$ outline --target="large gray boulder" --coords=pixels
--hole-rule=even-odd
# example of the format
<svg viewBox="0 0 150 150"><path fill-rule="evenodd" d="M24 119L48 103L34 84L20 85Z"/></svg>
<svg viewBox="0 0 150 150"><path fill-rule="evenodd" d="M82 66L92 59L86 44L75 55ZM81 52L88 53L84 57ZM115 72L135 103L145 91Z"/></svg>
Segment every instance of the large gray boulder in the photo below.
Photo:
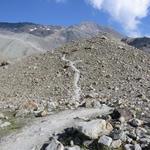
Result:
<svg viewBox="0 0 150 150"><path fill-rule="evenodd" d="M93 120L88 122L84 121L81 121L77 123L76 124L75 128L80 132L91 139L96 139L101 136L105 134L105 135L110 133L113 129L112 125L111 124L106 122L105 120L101 119L95 119L97 120Z"/></svg>

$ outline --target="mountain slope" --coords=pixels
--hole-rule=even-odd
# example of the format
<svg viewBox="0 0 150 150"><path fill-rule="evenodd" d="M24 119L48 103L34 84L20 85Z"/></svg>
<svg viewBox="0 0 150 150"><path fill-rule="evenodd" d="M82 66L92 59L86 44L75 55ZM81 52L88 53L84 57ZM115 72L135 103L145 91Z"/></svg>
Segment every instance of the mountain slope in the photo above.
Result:
<svg viewBox="0 0 150 150"><path fill-rule="evenodd" d="M142 50L148 52L150 52L150 38L146 37L142 37L138 38L128 38L122 39L122 41L130 45Z"/></svg>
<svg viewBox="0 0 150 150"><path fill-rule="evenodd" d="M150 99L150 55L139 50L133 48L123 43L114 40L101 38L100 37L78 42L73 42L70 44L62 47L58 49L53 53L47 53L29 57L23 60L22 62L11 65L6 69L1 68L0 81L0 98L6 100L11 99L9 100L17 99L17 103L19 100L34 99L50 99L54 102L58 103L61 102L61 106L65 105L69 102L73 102L78 101L80 104L95 99L108 104L113 105L118 105L123 102L125 108L126 106L130 107L139 108L139 112L143 107L147 107L147 103L146 101ZM79 95L77 99L72 99L77 96L75 95Z"/></svg>
<svg viewBox="0 0 150 150"><path fill-rule="evenodd" d="M36 53L48 51L54 51L54 49L61 46L66 43L70 42L73 40L77 41L77 40L89 38L93 37L97 35L102 35L104 34L109 36L120 40L123 36L117 32L109 28L98 25L93 23L85 22L86 23L81 23L81 24L68 27L55 26L45 25L41 25L30 23L0 23L0 53L4 58L13 59L22 58L22 57L31 55Z"/></svg>

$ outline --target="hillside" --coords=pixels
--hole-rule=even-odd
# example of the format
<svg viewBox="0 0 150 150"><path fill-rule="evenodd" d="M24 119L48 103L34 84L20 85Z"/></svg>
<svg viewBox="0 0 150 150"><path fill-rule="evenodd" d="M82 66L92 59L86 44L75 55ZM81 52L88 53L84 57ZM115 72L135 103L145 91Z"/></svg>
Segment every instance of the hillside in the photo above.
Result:
<svg viewBox="0 0 150 150"><path fill-rule="evenodd" d="M78 25L75 25L67 27L58 26L46 25L42 25L30 23L0 23L0 52L1 56L5 59L17 59L21 58L25 56L29 56L33 54L38 53L49 51L53 52L55 48L59 47L66 43L70 42L74 40L75 41L82 39L90 38L95 36L98 35L102 35L104 34L120 40L123 36L117 32L110 28L106 27L90 22L86 22Z"/></svg>
<svg viewBox="0 0 150 150"><path fill-rule="evenodd" d="M150 98L150 92L149 88L150 82L150 55L139 50L133 48L123 43L103 37L98 37L90 40L84 40L80 42L73 42L58 49L53 53L47 53L29 57L18 63L9 66L5 69L1 68L0 81L0 96L3 101L10 100L16 102L12 100L17 100L17 103L29 99L41 100L42 99L50 99L53 101L60 103L65 107L67 103L76 103L82 104L95 99L107 104L115 106L121 105L124 107L131 107L131 109L136 109L140 112L143 107L147 107L147 102ZM145 114L149 116L148 110Z"/></svg>

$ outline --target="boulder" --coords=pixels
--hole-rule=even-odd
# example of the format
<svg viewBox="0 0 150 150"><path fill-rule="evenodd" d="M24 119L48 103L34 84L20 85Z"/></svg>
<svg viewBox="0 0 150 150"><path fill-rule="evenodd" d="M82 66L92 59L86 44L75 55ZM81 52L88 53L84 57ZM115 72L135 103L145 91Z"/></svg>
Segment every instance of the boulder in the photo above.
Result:
<svg viewBox="0 0 150 150"><path fill-rule="evenodd" d="M113 129L113 128L111 124L106 122L105 120L101 119L95 119L97 120L88 121L90 122L83 121L77 122L75 126L76 129L83 134L91 139L96 139L101 136L105 134L105 135L110 133Z"/></svg>

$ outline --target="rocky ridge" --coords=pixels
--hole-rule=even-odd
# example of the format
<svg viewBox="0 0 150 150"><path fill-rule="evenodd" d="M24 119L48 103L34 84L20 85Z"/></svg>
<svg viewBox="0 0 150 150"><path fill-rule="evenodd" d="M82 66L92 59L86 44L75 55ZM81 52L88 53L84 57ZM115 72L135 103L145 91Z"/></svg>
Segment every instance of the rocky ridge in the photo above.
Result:
<svg viewBox="0 0 150 150"><path fill-rule="evenodd" d="M102 35L104 34L120 40L123 36L109 27L105 27L91 22L85 22L78 25L75 25L67 27L60 26L46 25L42 25L31 23L0 23L0 52L1 56L0 58L5 60L7 59L13 61L17 59L20 59L26 56L29 56L33 54L40 53L48 51L53 52L55 48L57 48L63 45L72 41L77 41L81 39L85 39L93 37L97 35Z"/></svg>
<svg viewBox="0 0 150 150"><path fill-rule="evenodd" d="M126 38L122 39L122 41L132 46L137 48L146 52L150 52L150 38L148 37L140 37L136 38Z"/></svg>

